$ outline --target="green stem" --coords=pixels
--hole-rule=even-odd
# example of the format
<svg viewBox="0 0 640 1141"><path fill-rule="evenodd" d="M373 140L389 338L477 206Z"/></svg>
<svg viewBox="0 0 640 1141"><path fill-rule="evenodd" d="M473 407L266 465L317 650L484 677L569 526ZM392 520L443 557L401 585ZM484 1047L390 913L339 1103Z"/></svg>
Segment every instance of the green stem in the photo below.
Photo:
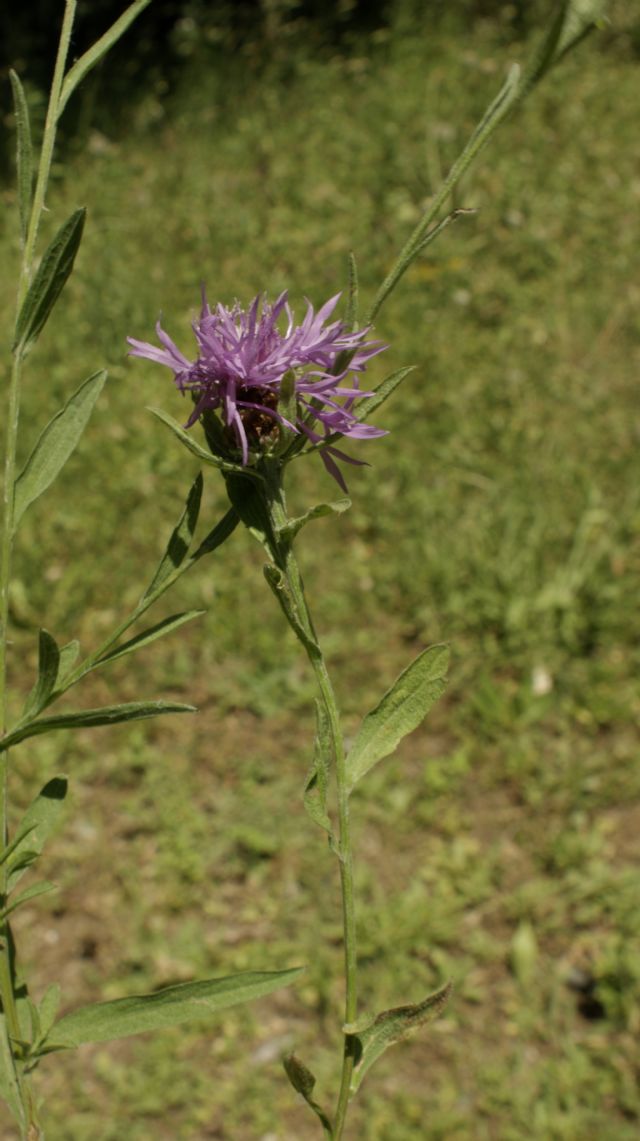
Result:
<svg viewBox="0 0 640 1141"><path fill-rule="evenodd" d="M5 735L7 722L7 651L9 608L9 591L13 546L14 520L14 492L22 369L22 352L19 347L14 355L9 388L5 449L3 522L0 543L0 735ZM56 133L57 110L77 0L66 0L66 4L47 113L35 191L20 269L17 297L18 314L31 279L37 236L47 188ZM12 1041L21 1038L10 957L10 939L7 921L0 924L0 997L3 1013L0 1047L5 1055L7 1079L15 1091L20 1109L20 1131L34 1139L41 1136L27 1080L16 1057ZM6 750L0 759L0 843L5 847L8 839L8 788L9 754ZM6 904L7 882L7 863L0 870L0 894L3 908Z"/></svg>
<svg viewBox="0 0 640 1141"><path fill-rule="evenodd" d="M299 619L309 638L304 645L315 676L328 719L335 766L339 829L338 843L341 889L345 969L345 993L344 1024L355 1022L357 1014L357 941L352 841L350 823L345 751L336 697L323 655L320 649L305 594L303 581L291 542L280 539L279 534L287 521L286 505L279 471L267 473L265 503L269 516L273 538L271 553L277 566L284 574ZM340 1088L332 1131L333 1141L338 1141L342 1138L349 1104L351 1079L355 1060L350 1036L345 1034Z"/></svg>

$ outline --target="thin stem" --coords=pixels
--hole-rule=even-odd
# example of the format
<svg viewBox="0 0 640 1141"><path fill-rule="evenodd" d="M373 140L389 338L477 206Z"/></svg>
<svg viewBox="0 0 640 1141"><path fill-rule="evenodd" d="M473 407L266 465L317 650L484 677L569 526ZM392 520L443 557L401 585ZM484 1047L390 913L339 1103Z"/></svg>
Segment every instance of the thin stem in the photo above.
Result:
<svg viewBox="0 0 640 1141"><path fill-rule="evenodd" d="M285 576L298 616L310 639L303 643L313 670L327 715L335 765L339 831L338 840L342 909L345 971L345 992L344 1025L354 1022L357 1015L357 941L352 840L351 836L345 751L336 697L323 655L320 649L306 598L302 577L290 541L276 540L272 552L273 557ZM350 1087L355 1058L350 1035L345 1034L340 1088L332 1132L333 1141L342 1139L350 1097ZM272 526L272 533L277 536L288 520L279 471L267 484L266 505Z"/></svg>
<svg viewBox="0 0 640 1141"><path fill-rule="evenodd" d="M0 542L0 735L5 735L7 720L7 655L9 604L9 591L13 546L14 520L14 492L22 369L22 351L19 346L13 357L8 399L8 410L5 443L3 521ZM18 314L30 282L40 220L43 210L56 134L57 107L60 94L77 0L66 0L66 4L46 119L36 185L27 234L21 261L17 294ZM0 997L3 1013L0 1047L5 1055L8 1079L16 1094L16 1103L19 1107L21 1132L35 1139L41 1135L36 1119L33 1100L12 1043L21 1037L13 980L8 922L0 922ZM0 843L5 847L8 839L8 788L9 754L6 750L0 759ZM3 908L6 903L8 869L5 862L0 869L0 894Z"/></svg>

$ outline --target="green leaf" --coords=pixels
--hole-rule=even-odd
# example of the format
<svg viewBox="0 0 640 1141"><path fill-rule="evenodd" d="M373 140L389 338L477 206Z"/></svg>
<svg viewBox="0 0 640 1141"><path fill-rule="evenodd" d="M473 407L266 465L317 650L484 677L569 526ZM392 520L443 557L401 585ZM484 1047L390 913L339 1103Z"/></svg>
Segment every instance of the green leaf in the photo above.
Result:
<svg viewBox="0 0 640 1141"><path fill-rule="evenodd" d="M23 245L26 240L32 205L33 161L31 136L28 106L21 82L15 71L10 70L9 74L12 88L17 129L17 154L16 158L18 197L21 234Z"/></svg>
<svg viewBox="0 0 640 1141"><path fill-rule="evenodd" d="M110 662L134 652L176 629L192 619L205 613L205 610L197 609L170 616L132 638L126 642L110 651L96 661L96 668Z"/></svg>
<svg viewBox="0 0 640 1141"><path fill-rule="evenodd" d="M348 256L349 277L348 284L348 291L347 308L345 316L345 324L348 329L355 329L357 325L359 288L357 264L354 252L350 252Z"/></svg>
<svg viewBox="0 0 640 1141"><path fill-rule="evenodd" d="M41 853L46 842L57 826L68 788L67 776L59 775L47 782L25 813L20 823L17 833L20 842L15 844L8 869L8 891L13 889L24 871ZM33 852L33 859L29 859L27 864L21 864L22 859Z"/></svg>
<svg viewBox="0 0 640 1141"><path fill-rule="evenodd" d="M60 650L54 638L46 630L42 629L39 632L39 656L38 677L34 686L26 701L22 716L21 721L34 717L44 708L55 686L59 673L61 655Z"/></svg>
<svg viewBox="0 0 640 1141"><path fill-rule="evenodd" d="M193 563L206 554L210 553L223 543L231 535L238 525L240 521L239 517L234 508L231 508L213 529L208 534L197 549L192 557Z"/></svg>
<svg viewBox="0 0 640 1141"><path fill-rule="evenodd" d="M295 1091L301 1095L322 1123L325 1137L330 1141L333 1135L331 1124L327 1115L312 1097L316 1082L315 1076L296 1055L292 1053L283 1058L283 1065L288 1078Z"/></svg>
<svg viewBox="0 0 640 1141"><path fill-rule="evenodd" d="M3 910L0 917L3 922L18 908L22 905L42 895L56 890L56 885L48 881L40 881L26 889L13 899L10 905Z"/></svg>
<svg viewBox="0 0 640 1141"><path fill-rule="evenodd" d="M566 14L561 33L559 35L553 63L556 63L575 47L593 30L605 24L609 7L608 0L571 0L566 6Z"/></svg>
<svg viewBox="0 0 640 1141"><path fill-rule="evenodd" d="M78 657L80 649L80 643L76 640L72 640L60 649L60 659L57 682L62 682L68 675L71 671Z"/></svg>
<svg viewBox="0 0 640 1141"><path fill-rule="evenodd" d="M61 116L71 95L91 69L102 59L109 50L121 37L138 15L147 7L151 0L135 0L103 35L73 65L65 76L57 106L57 119Z"/></svg>
<svg viewBox="0 0 640 1141"><path fill-rule="evenodd" d="M0 753L21 741L36 735L58 730L95 727L148 718L162 714L196 712L194 706L174 702L156 701L147 701L122 704L66 713L33 721L17 728L0 740Z"/></svg>
<svg viewBox="0 0 640 1141"><path fill-rule="evenodd" d="M39 1032L39 1036L43 1041L48 1036L54 1024L60 1003L61 992L59 984L51 984L46 990L38 1007Z"/></svg>
<svg viewBox="0 0 640 1141"><path fill-rule="evenodd" d="M142 602L156 592L171 575L175 571L181 566L188 553L199 516L203 486L203 473L199 472L190 490L182 513L178 522L171 535L164 555L149 586L142 597Z"/></svg>
<svg viewBox="0 0 640 1141"><path fill-rule="evenodd" d="M20 346L23 355L34 344L71 273L82 235L86 213L85 208L75 211L59 230L45 252L19 312L17 320L13 348Z"/></svg>
<svg viewBox="0 0 640 1141"><path fill-rule="evenodd" d="M330 768L332 756L332 745L328 715L323 703L316 699L316 731L313 762L305 783L303 799L304 806L311 819L328 834L333 848L335 848L332 823L327 811L327 800Z"/></svg>
<svg viewBox="0 0 640 1141"><path fill-rule="evenodd" d="M363 398L356 403L354 411L356 412L358 420L364 421L385 402L408 375L415 370L415 366L407 366L391 374L381 382L371 396Z"/></svg>
<svg viewBox="0 0 640 1141"><path fill-rule="evenodd" d="M401 739L419 725L435 702L443 694L450 650L445 645L435 645L422 652L399 676L373 711L366 715L346 759L347 778L350 789L380 760L393 752Z"/></svg>
<svg viewBox="0 0 640 1141"><path fill-rule="evenodd" d="M316 505L305 512L302 516L290 520L277 532L286 542L292 542L301 529L309 522L314 519L325 516L343 513L351 507L351 500L346 497L331 503L323 503Z"/></svg>
<svg viewBox="0 0 640 1141"><path fill-rule="evenodd" d="M71 1047L87 1043L108 1041L184 1023L196 1019L202 1019L236 1004L255 1000L289 984L300 975L302 967L272 972L247 972L221 978L181 984L167 988L156 993L94 1004L80 1008L63 1017L53 1028L52 1037L56 1046Z"/></svg>
<svg viewBox="0 0 640 1141"><path fill-rule="evenodd" d="M14 1060L9 1048L9 1037L5 1017L0 1011L0 1023L4 1023L0 1035L0 1096L24 1132L26 1125L17 1075L17 1064Z"/></svg>
<svg viewBox="0 0 640 1141"><path fill-rule="evenodd" d="M83 432L106 379L107 373L102 370L89 377L45 427L16 482L14 496L14 529L25 511L53 482L74 450Z"/></svg>
<svg viewBox="0 0 640 1141"><path fill-rule="evenodd" d="M362 1020L353 1024L347 1024L344 1028L345 1033L354 1040L356 1059L351 1082L351 1094L357 1091L367 1071L388 1047L404 1039L415 1030L436 1018L444 1007L451 993L452 984L448 983L419 1004L402 1006L381 1013L372 1020Z"/></svg>
<svg viewBox="0 0 640 1141"><path fill-rule="evenodd" d="M272 550L272 529L269 511L260 487L255 481L240 477L235 474L225 476L227 492L230 501L238 517L251 533L265 548L270 555Z"/></svg>
<svg viewBox="0 0 640 1141"><path fill-rule="evenodd" d="M160 409L151 407L147 409L158 419L167 426L188 451L205 463L224 472L233 473L247 477L259 478L258 473L253 469L221 459L204 448L190 435L169 415Z"/></svg>

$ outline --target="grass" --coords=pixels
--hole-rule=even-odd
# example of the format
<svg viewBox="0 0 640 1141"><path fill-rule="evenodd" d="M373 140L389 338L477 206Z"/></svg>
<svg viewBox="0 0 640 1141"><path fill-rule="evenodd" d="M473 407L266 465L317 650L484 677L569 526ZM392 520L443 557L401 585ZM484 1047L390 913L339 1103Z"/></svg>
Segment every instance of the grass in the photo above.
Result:
<svg viewBox="0 0 640 1141"><path fill-rule="evenodd" d="M350 730L420 645L446 639L455 651L449 693L421 730L367 779L355 802L364 1006L372 1010L418 998L450 976L457 989L445 1016L419 1038L388 1053L365 1083L350 1135L373 1141L636 1138L640 1113L637 1066L640 813L638 662L638 286L631 271L639 235L634 62L624 40L587 43L502 132L458 196L479 213L450 229L411 272L379 319L377 333L392 345L374 375L415 362L417 370L379 417L391 435L357 451L372 464L349 475L353 510L304 534L300 558ZM222 1016L217 1024L86 1050L42 1064L51 1138L313 1138L319 1131L287 1086L278 1058L294 1046L317 1074L319 1098L336 1088L341 956L337 888L332 862L299 805L311 734L312 681L261 582L259 549L238 536L179 586L165 612L206 604L207 617L141 657L87 682L75 705L160 695L195 701L200 713L139 727L38 739L16 751L13 795L20 806L59 768L72 777L71 807L45 866L61 890L18 914L16 935L37 996L55 976L67 1007L201 975L309 964L302 986ZM58 169L50 195L51 227L82 201L91 209L76 272L32 360L25 399L23 452L62 400L93 369L107 364L112 378L91 426L54 490L30 510L20 535L13 600L15 700L29 688L35 666L37 625L93 646L146 584L196 469L144 410L151 403L183 415L167 374L123 358L125 334L150 338L157 313L186 350L201 278L222 301L288 288L298 311L306 293L317 303L343 285L347 252L356 250L366 300L515 55L492 24L482 22L457 36L404 26L349 53L316 57L295 40L262 76L193 72L167 107L150 96L133 108L128 133L111 140L94 128L86 150ZM296 467L289 494L301 506L333 493L319 463ZM3 264L15 265L11 188L4 188ZM211 478L206 487L208 518L223 510L223 489ZM0 283L2 313L12 312L9 273Z"/></svg>

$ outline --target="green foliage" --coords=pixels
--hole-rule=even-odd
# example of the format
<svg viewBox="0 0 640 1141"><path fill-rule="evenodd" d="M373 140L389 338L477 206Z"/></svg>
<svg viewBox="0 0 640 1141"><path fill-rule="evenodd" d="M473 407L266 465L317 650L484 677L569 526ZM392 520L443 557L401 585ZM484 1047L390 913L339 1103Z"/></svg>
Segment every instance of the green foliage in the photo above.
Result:
<svg viewBox="0 0 640 1141"><path fill-rule="evenodd" d="M102 370L89 377L45 427L15 484L14 515L14 526L17 526L25 511L53 482L76 447L87 424L94 406L103 388L107 373Z"/></svg>
<svg viewBox="0 0 640 1141"><path fill-rule="evenodd" d="M177 1025L196 1019L202 1019L236 1004L255 1000L294 981L301 973L301 968L279 971L253 972L168 987L156 993L94 1004L76 1009L63 1017L52 1029L53 1040L47 1045L49 1050L72 1047L93 1042L102 1042Z"/></svg>
<svg viewBox="0 0 640 1141"><path fill-rule="evenodd" d="M403 738L417 727L444 691L446 673L449 660L449 651L447 646L433 646L423 651L400 675L375 708L366 715L347 756L348 785L352 789L361 778L382 759L392 753Z"/></svg>
<svg viewBox="0 0 640 1141"><path fill-rule="evenodd" d="M86 215L86 208L81 208L74 211L58 231L45 251L24 299L17 318L14 341L14 349L18 348L21 354L25 355L37 340L71 273L80 244Z"/></svg>
<svg viewBox="0 0 640 1141"><path fill-rule="evenodd" d="M451 993L451 984L447 984L419 1003L390 1009L372 1018L359 1019L357 1023L345 1027L345 1032L353 1039L356 1058L351 1085L352 1094L357 1091L365 1075L378 1058L392 1045L403 1040L411 1033L432 1020L443 1010Z"/></svg>
<svg viewBox="0 0 640 1141"><path fill-rule="evenodd" d="M18 200L21 234L23 244L26 240L31 209L33 180L33 159L29 113L27 102L19 76L11 69L10 74L16 120L16 138L17 142L16 165L16 174L18 190Z"/></svg>

